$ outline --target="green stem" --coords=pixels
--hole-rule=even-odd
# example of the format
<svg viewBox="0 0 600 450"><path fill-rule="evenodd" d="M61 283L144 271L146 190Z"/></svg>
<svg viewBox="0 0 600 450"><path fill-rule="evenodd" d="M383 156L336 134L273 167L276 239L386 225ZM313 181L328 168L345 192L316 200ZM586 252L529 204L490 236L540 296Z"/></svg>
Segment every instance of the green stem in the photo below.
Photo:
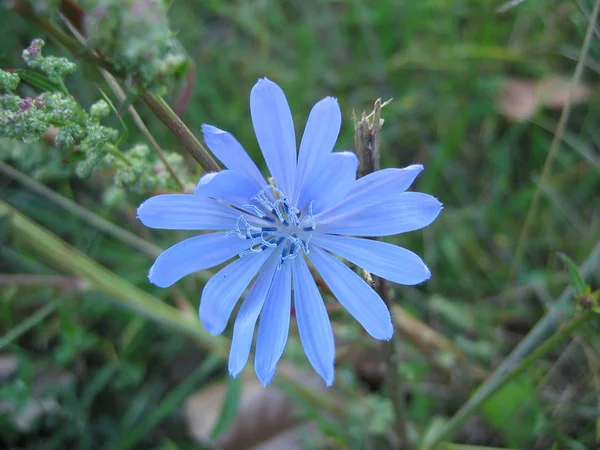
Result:
<svg viewBox="0 0 600 450"><path fill-rule="evenodd" d="M125 154L115 146L113 145L112 144L109 148L109 153L113 154L114 156L124 162L127 166L132 167L133 167L133 163L129 160Z"/></svg>
<svg viewBox="0 0 600 450"><path fill-rule="evenodd" d="M4 202L0 201L0 217L8 216L12 228L18 231L19 237L38 253L52 261L59 268L84 280L86 287L106 294L121 306L134 311L158 323L181 332L189 336L206 349L222 358L227 358L229 342L224 336L212 336L199 325L196 318L182 313L178 310L136 287L115 275L86 256L62 241L53 234L21 214Z"/></svg>
<svg viewBox="0 0 600 450"><path fill-rule="evenodd" d="M55 302L49 303L35 313L24 320L17 326L0 338L0 351L4 349L5 347L41 322L53 312L55 311L59 304L56 300Z"/></svg>
<svg viewBox="0 0 600 450"><path fill-rule="evenodd" d="M27 175L0 161L0 173L12 178L23 185L27 188L68 211L80 218L99 230L154 258L161 254L163 249L150 242L139 237L135 234L121 228L98 215L83 207L43 185Z"/></svg>
<svg viewBox="0 0 600 450"><path fill-rule="evenodd" d="M186 149L202 167L207 172L213 172L220 171L221 169L208 150L189 129L179 117L161 97L155 94L150 93L146 93L141 96L142 100L148 107L158 118L177 138Z"/></svg>
<svg viewBox="0 0 600 450"><path fill-rule="evenodd" d="M178 185L182 193L185 189L185 185L172 166L167 159L166 156L160 146L146 126L134 106L130 105L128 108L130 114L137 126L151 146L157 154L169 173ZM115 94L121 102L125 101L127 97L125 93L115 78L107 71L103 69L99 69L107 82Z"/></svg>
<svg viewBox="0 0 600 450"><path fill-rule="evenodd" d="M406 409L406 405L404 399L404 393L402 387L402 381L398 372L399 357L397 345L398 343L398 332L395 332L391 339L387 342L382 342L388 366L388 386L390 399L394 407L395 419L395 428L401 441L401 448L404 450L410 450L412 447L408 434L407 418L405 413ZM387 289L385 280L377 277L378 287L377 291L390 311L392 311L392 303L389 299L387 293Z"/></svg>
<svg viewBox="0 0 600 450"><path fill-rule="evenodd" d="M227 360L231 340L223 336L212 336L199 325L196 317L184 313L136 287L98 264L16 210L6 203L0 200L0 218L4 217L8 218L11 229L18 233L19 238L39 254L51 261L56 267L76 276L82 280L84 288L92 289L107 295L118 305L135 312L159 324L188 336L208 352L222 360ZM296 381L289 376L282 374L278 376L278 381L285 389L300 395L311 405L318 409L324 410L336 415L343 415L344 411L333 397L323 392L318 393Z"/></svg>
<svg viewBox="0 0 600 450"><path fill-rule="evenodd" d="M459 410L444 427L431 438L429 442L425 443L424 449L429 449L435 447L442 439L450 439L470 415L474 413L483 402L505 385L523 373L539 360L570 336L595 315L591 312L586 312L575 317L556 332L534 351L522 360L520 364L506 372L503 376L501 382L493 383L484 383Z"/></svg>
<svg viewBox="0 0 600 450"><path fill-rule="evenodd" d="M533 328L528 334L504 360L480 387L467 403L456 413L447 425L429 438L425 444L425 448L430 448L440 441L453 435L469 416L476 412L481 405L490 395L506 383L507 376L534 351L537 346L559 322L565 313L570 300L575 292L574 288L569 285L563 292L555 304ZM595 268L600 256L600 242L596 245L580 268L579 272L584 278ZM459 415L459 420L455 419Z"/></svg>

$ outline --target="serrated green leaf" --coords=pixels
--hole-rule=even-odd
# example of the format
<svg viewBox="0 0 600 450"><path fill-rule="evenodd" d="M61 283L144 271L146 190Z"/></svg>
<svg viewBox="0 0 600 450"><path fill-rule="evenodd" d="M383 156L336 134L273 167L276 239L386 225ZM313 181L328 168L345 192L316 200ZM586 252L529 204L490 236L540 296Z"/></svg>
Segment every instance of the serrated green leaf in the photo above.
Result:
<svg viewBox="0 0 600 450"><path fill-rule="evenodd" d="M211 438L216 439L229 429L235 420L239 407L242 391L242 383L240 378L227 377L227 388L218 419L214 427L211 432Z"/></svg>
<svg viewBox="0 0 600 450"><path fill-rule="evenodd" d="M562 253L558 253L559 257L568 268L571 282L576 289L578 293L584 293L586 288L586 284L579 271L576 264L566 255Z"/></svg>

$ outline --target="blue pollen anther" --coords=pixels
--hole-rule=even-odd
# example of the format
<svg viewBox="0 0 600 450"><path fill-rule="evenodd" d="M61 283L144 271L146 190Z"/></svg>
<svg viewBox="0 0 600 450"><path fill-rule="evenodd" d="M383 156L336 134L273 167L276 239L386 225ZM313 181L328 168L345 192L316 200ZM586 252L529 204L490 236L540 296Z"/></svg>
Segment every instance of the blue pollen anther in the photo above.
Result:
<svg viewBox="0 0 600 450"><path fill-rule="evenodd" d="M307 255L309 251L309 243L312 237L312 233L316 228L316 223L312 212L313 202L309 204L307 214L302 214L300 210L292 205L282 191L275 187L268 185L249 199L257 204L248 204L241 207L246 213L239 216L234 229L229 231L228 235L235 234L240 238L250 240L248 248L240 253L240 257L253 253L259 253L269 248L274 248L282 245L281 254L278 268L282 268L286 260L290 260L299 255L302 250ZM262 226L259 222L268 222L274 226Z"/></svg>

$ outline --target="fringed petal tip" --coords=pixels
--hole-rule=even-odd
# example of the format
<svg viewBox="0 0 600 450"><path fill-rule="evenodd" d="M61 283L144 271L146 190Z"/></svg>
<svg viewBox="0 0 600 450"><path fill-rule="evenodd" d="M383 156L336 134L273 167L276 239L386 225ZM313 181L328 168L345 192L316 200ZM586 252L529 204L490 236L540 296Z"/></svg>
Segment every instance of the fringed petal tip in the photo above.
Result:
<svg viewBox="0 0 600 450"><path fill-rule="evenodd" d="M333 375L326 378L321 374L319 374L323 379L325 383L326 387L330 387L333 386L335 376Z"/></svg>
<svg viewBox="0 0 600 450"><path fill-rule="evenodd" d="M201 127L203 134L213 134L215 135L226 134L226 131L220 129L212 125L208 124L202 124Z"/></svg>
<svg viewBox="0 0 600 450"><path fill-rule="evenodd" d="M430 279L432 275L431 271L428 266L427 266L424 262L422 267L425 272L426 276L421 282L422 283ZM421 283L416 283L419 284Z"/></svg>
<svg viewBox="0 0 600 450"><path fill-rule="evenodd" d="M279 86L268 78L266 77L259 77L255 85L255 87L264 87L268 85L274 85L278 87L280 87Z"/></svg>
<svg viewBox="0 0 600 450"><path fill-rule="evenodd" d="M415 171L419 173L423 171L424 170L424 166L421 164L414 164L407 166L402 170L410 170Z"/></svg>
<svg viewBox="0 0 600 450"><path fill-rule="evenodd" d="M240 374L243 369L241 370L236 369L238 368L233 368L229 367L228 369L229 375L230 376L233 378L237 378Z"/></svg>
<svg viewBox="0 0 600 450"><path fill-rule="evenodd" d="M221 334L224 330L225 327L221 327L221 325L207 319L203 319L201 316L200 320L201 324L205 329L211 336L217 336Z"/></svg>
<svg viewBox="0 0 600 450"><path fill-rule="evenodd" d="M136 219L140 221L141 223L145 225L144 222L144 220L142 216L144 207L150 199L147 199L140 204L136 210Z"/></svg>
<svg viewBox="0 0 600 450"><path fill-rule="evenodd" d="M275 374L276 370L271 370L271 371L265 374L261 374L257 372L257 376L263 388L265 388L269 385L273 378Z"/></svg>
<svg viewBox="0 0 600 450"><path fill-rule="evenodd" d="M374 339L382 341L390 341L394 334L394 325L390 315L390 321L385 326L373 333L369 332L369 333Z"/></svg>
<svg viewBox="0 0 600 450"><path fill-rule="evenodd" d="M158 284L157 285L155 274L155 264L153 264L149 270L147 276L150 283L158 287L164 288L169 286L162 286Z"/></svg>

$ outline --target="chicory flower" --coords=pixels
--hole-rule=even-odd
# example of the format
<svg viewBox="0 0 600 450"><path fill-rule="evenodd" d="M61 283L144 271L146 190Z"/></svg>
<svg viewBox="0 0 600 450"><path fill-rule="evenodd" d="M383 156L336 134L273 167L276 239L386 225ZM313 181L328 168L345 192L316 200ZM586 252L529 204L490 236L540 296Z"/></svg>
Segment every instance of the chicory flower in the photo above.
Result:
<svg viewBox="0 0 600 450"><path fill-rule="evenodd" d="M159 256L149 272L149 280L159 287L168 287L186 275L233 260L212 277L203 289L199 311L200 322L213 336L223 332L235 307L247 288L251 286L239 309L234 325L229 361L230 375L237 376L247 364L256 327L255 372L264 386L271 381L288 339L293 295L293 303L300 339L310 363L329 386L333 383L335 350L333 332L324 302L309 268L311 263L336 298L374 339L390 340L394 329L389 311L379 295L358 275L337 258L334 254L378 276L399 284L415 285L429 278L431 273L418 255L404 248L363 237L387 236L419 229L429 225L442 210L441 202L428 194L406 191L424 167L418 164L399 169L384 169L356 179L358 160L354 153L346 151L332 152L341 127L341 113L336 99L328 97L317 103L310 113L298 152L292 116L284 93L277 84L262 78L251 90L250 107L255 133L273 180L269 183L232 134L209 125L202 126L206 144L228 170L203 175L193 194L158 195L144 202L138 209L138 218L149 228L212 231L185 240L168 249Z"/></svg>

